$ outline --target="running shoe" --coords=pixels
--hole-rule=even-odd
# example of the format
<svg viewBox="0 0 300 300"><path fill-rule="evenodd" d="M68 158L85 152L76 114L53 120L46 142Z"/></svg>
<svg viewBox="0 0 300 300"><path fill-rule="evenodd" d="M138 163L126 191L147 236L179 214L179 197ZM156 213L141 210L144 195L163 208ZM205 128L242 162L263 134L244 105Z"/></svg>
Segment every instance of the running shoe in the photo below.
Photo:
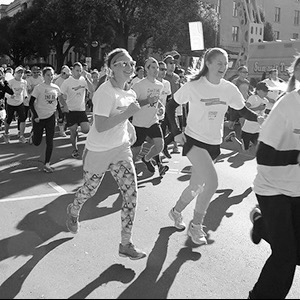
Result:
<svg viewBox="0 0 300 300"><path fill-rule="evenodd" d="M165 174L169 169L169 167L168 166L160 165L159 168L159 172L160 176L164 176Z"/></svg>
<svg viewBox="0 0 300 300"><path fill-rule="evenodd" d="M119 247L119 256L123 257L127 257L131 259L132 260L136 260L141 259L147 256L146 253L138 249L131 243L124 245L123 246L120 242Z"/></svg>
<svg viewBox="0 0 300 300"><path fill-rule="evenodd" d="M176 209L172 208L169 213L169 215L170 219L174 221L174 225L177 229L182 230L184 230L186 227L185 222L184 224L182 214L174 210Z"/></svg>
<svg viewBox="0 0 300 300"><path fill-rule="evenodd" d="M80 224L79 221L79 214L78 210L75 215L74 212L75 211L76 211L74 208L73 203L72 203L68 205L67 210L67 218L66 225L68 229L71 233L76 234L78 233Z"/></svg>
<svg viewBox="0 0 300 300"><path fill-rule="evenodd" d="M47 173L53 173L54 172L54 168L50 167L52 166L47 166L45 165L43 169L44 172Z"/></svg>
<svg viewBox="0 0 300 300"><path fill-rule="evenodd" d="M192 220L189 225L189 227L187 233L191 238L194 243L198 245L202 245L207 244L206 235L206 234L203 230L203 226L201 225L196 225L192 223Z"/></svg>
<svg viewBox="0 0 300 300"><path fill-rule="evenodd" d="M3 135L4 141L7 145L8 144L10 143L10 136L7 134L5 134Z"/></svg>
<svg viewBox="0 0 300 300"><path fill-rule="evenodd" d="M236 135L235 131L231 131L224 139L225 142L232 142L232 138L235 137L236 137Z"/></svg>
<svg viewBox="0 0 300 300"><path fill-rule="evenodd" d="M145 156L143 156L142 159L143 163L145 164L149 172L154 173L155 173L155 168L152 162L151 163L151 159L150 161L146 161Z"/></svg>
<svg viewBox="0 0 300 300"><path fill-rule="evenodd" d="M25 137L24 136L20 136L19 138L19 142L24 144L28 142L27 141Z"/></svg>
<svg viewBox="0 0 300 300"><path fill-rule="evenodd" d="M170 154L167 147L165 146L163 150L163 153L167 158L171 159L171 155Z"/></svg>
<svg viewBox="0 0 300 300"><path fill-rule="evenodd" d="M79 156L79 151L77 150L73 150L72 155L72 157L78 159L80 155Z"/></svg>
<svg viewBox="0 0 300 300"><path fill-rule="evenodd" d="M260 220L262 217L260 209L257 206L253 208L250 213L250 219L253 225L253 226L250 232L250 237L253 243L255 244L259 244L262 238L260 232L259 227Z"/></svg>

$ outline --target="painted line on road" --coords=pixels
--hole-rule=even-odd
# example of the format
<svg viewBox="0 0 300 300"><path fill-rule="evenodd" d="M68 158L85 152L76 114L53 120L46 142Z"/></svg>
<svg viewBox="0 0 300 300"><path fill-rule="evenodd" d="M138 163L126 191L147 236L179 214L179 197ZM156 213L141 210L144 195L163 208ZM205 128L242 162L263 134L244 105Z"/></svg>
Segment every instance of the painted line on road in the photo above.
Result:
<svg viewBox="0 0 300 300"><path fill-rule="evenodd" d="M0 199L0 204L3 203L20 201L36 199L47 198L55 197L64 195L69 193L61 187L59 186L54 182L49 182L48 185L55 189L58 192L56 193L42 194L36 195L19 197L3 199Z"/></svg>

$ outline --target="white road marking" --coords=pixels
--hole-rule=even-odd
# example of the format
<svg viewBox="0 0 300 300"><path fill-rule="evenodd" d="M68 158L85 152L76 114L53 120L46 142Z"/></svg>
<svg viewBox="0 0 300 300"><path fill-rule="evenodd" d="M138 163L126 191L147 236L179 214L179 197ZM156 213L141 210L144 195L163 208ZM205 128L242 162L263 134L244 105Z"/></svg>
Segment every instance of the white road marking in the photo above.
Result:
<svg viewBox="0 0 300 300"><path fill-rule="evenodd" d="M36 199L47 198L55 197L67 194L69 193L66 190L59 186L54 182L50 182L47 184L57 191L57 193L53 193L36 195L19 197L3 199L0 199L0 204L6 202L12 202L28 200Z"/></svg>

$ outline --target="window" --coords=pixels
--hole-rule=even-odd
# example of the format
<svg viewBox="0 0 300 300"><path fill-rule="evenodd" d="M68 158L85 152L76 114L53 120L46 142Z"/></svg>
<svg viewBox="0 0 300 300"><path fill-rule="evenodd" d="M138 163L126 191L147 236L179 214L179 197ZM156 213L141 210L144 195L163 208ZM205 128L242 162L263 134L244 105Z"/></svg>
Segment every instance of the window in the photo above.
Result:
<svg viewBox="0 0 300 300"><path fill-rule="evenodd" d="M300 11L299 10L295 10L294 21L294 25L299 25L300 15Z"/></svg>
<svg viewBox="0 0 300 300"><path fill-rule="evenodd" d="M238 40L239 32L239 27L237 26L233 26L232 29L232 41L234 42L238 42L239 38Z"/></svg>
<svg viewBox="0 0 300 300"><path fill-rule="evenodd" d="M280 38L279 39L280 35L279 31L274 31L274 36L275 40L279 40Z"/></svg>
<svg viewBox="0 0 300 300"><path fill-rule="evenodd" d="M233 1L233 17L237 17L238 16L238 12L237 3L236 1Z"/></svg>
<svg viewBox="0 0 300 300"><path fill-rule="evenodd" d="M298 39L299 38L299 34L297 33L293 33L292 39L293 38L294 39Z"/></svg>
<svg viewBox="0 0 300 300"><path fill-rule="evenodd" d="M280 17L281 9L279 7L275 7L275 22L278 23L280 22Z"/></svg>

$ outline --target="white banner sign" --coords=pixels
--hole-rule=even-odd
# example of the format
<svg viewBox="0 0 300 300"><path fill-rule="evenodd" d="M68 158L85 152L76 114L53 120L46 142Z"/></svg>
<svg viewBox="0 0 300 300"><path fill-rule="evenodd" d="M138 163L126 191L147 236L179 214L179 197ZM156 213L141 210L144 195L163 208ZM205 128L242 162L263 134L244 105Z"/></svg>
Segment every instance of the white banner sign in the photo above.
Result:
<svg viewBox="0 0 300 300"><path fill-rule="evenodd" d="M200 22L189 22L189 27L190 39L191 49L192 51L197 50L204 50L204 46L203 31L202 22L198 21Z"/></svg>

